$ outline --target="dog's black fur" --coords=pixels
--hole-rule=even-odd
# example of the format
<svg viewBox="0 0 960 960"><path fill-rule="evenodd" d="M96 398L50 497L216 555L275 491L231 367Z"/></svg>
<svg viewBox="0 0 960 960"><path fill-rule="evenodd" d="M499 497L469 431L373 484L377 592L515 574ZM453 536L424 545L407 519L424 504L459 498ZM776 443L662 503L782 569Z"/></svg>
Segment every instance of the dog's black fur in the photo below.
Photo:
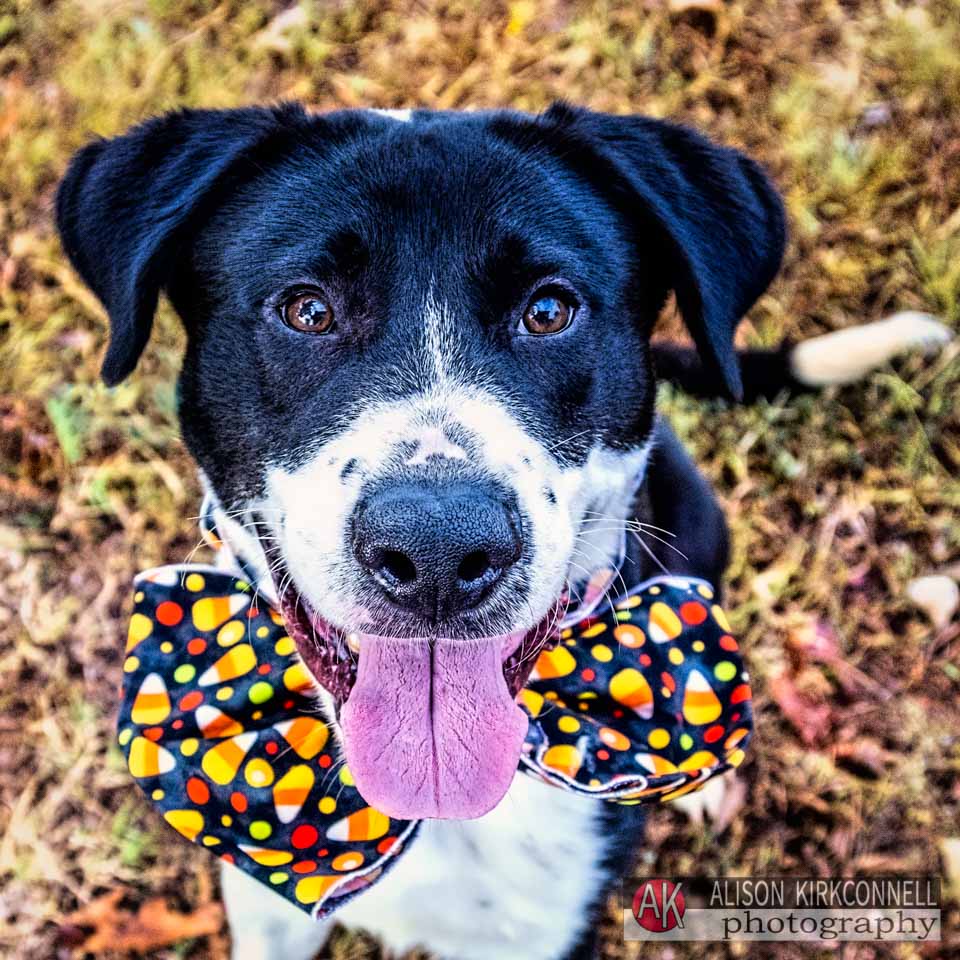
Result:
<svg viewBox="0 0 960 960"><path fill-rule="evenodd" d="M166 291L188 330L188 347L180 382L179 404L185 440L225 505L257 494L251 462L285 459L337 429L370 392L402 393L419 387L401 372L417 339L424 294L430 289L456 312L458 350L501 389L531 433L547 445L568 437L556 456L574 465L597 438L613 449L637 447L654 431L655 370L694 393L747 399L792 385L783 352L748 354L739 362L733 344L734 328L778 270L784 244L784 216L778 196L756 163L683 127L643 117L607 116L558 104L539 117L507 112L417 114L415 124L399 123L363 110L315 116L289 105L228 111L184 111L149 121L118 140L93 142L76 156L58 194L57 217L68 256L108 309L113 332L102 375L112 385L131 373L147 341L159 294ZM719 584L726 560L726 528L712 492L667 427L662 423L637 508L639 517L674 532L686 558L665 557L674 572L699 575ZM539 338L520 335L516 321L529 295L549 279L580 302L578 321L562 334ZM326 291L338 317L335 334L307 338L283 325L277 315L282 296L303 283ZM671 290L700 351L650 346L650 331ZM611 879L624 874L643 819L637 807L608 813L609 828L623 836L608 864ZM646 554L631 556L639 577L656 572ZM592 948L587 940L572 955L586 958ZM590 440L576 436L588 424Z"/></svg>
<svg viewBox="0 0 960 960"><path fill-rule="evenodd" d="M121 138L91 144L76 156L58 194L57 215L67 254L110 311L112 334L102 373L109 385L130 374L148 339L159 292L165 289L187 327L189 342L179 390L185 441L226 503L248 493L250 460L295 451L322 432L330 410L346 417L357 399L382 386L394 393L417 386L391 377L414 342L422 297L429 284L457 309L464 352L498 381L546 442L573 435L586 424L614 448L638 443L651 429L654 391L648 336L671 288L703 356L693 377L742 397L743 386L732 339L735 326L778 269L785 240L780 199L755 163L682 127L642 117L611 117L557 105L538 118L512 113L430 114L413 126L358 110L316 117L295 106L224 111L184 111L149 121ZM553 274L566 279L583 305L576 326L555 338L517 337L514 319L534 285ZM323 284L341 320L336 336L306 339L277 322L276 306L285 289L306 281ZM576 462L588 445L573 439L560 453Z"/></svg>

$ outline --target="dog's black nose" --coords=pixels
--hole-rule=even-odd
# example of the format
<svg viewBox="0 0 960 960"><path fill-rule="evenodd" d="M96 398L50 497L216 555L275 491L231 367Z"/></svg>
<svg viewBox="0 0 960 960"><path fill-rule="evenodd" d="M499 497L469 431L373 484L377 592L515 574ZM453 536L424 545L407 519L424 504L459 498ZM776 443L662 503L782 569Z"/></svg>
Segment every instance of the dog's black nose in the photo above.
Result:
<svg viewBox="0 0 960 960"><path fill-rule="evenodd" d="M353 547L356 558L392 601L433 621L445 619L478 605L522 554L519 514L491 489L481 485L421 481L390 485L368 496L358 504L353 527Z"/></svg>

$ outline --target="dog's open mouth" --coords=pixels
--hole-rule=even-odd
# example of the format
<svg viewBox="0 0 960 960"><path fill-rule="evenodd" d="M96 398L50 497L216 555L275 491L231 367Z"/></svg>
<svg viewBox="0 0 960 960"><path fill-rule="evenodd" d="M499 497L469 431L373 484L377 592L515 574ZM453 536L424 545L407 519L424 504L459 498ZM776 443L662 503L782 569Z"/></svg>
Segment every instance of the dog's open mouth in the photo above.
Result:
<svg viewBox="0 0 960 960"><path fill-rule="evenodd" d="M345 757L360 794L373 806L396 818L475 818L491 810L506 793L516 769L529 721L514 699L526 682L539 653L558 636L558 625L565 603L561 598L542 621L532 628L500 636L465 639L411 639L345 632L321 619L294 589L287 588L279 597L287 627L307 668L338 703Z"/></svg>

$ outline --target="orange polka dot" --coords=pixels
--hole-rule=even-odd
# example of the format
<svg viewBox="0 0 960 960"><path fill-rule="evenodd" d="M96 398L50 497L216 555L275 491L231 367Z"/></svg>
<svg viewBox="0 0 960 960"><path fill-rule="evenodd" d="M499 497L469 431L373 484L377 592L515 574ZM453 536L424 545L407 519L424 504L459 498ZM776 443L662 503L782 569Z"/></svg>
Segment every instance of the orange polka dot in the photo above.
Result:
<svg viewBox="0 0 960 960"><path fill-rule="evenodd" d="M229 864L235 864L235 859L232 854L226 853L219 857L223 861Z"/></svg>
<svg viewBox="0 0 960 960"><path fill-rule="evenodd" d="M230 797L230 803L232 808L239 813L245 813L248 807L248 802L246 796L238 791L234 791Z"/></svg>
<svg viewBox="0 0 960 960"><path fill-rule="evenodd" d="M730 700L731 704L739 703L751 699L751 690L748 684L741 684L734 689L730 696Z"/></svg>
<svg viewBox="0 0 960 960"><path fill-rule="evenodd" d="M192 655L198 655L202 653L206 650L207 644L203 638L193 638L187 645L187 651Z"/></svg>
<svg viewBox="0 0 960 960"><path fill-rule="evenodd" d="M152 727L143 730L143 736L154 742L158 742L163 735L163 731L162 727Z"/></svg>
<svg viewBox="0 0 960 960"><path fill-rule="evenodd" d="M263 663L257 668L257 672L262 675L268 674L272 670L270 663Z"/></svg>
<svg viewBox="0 0 960 960"><path fill-rule="evenodd" d="M182 697L178 705L181 710L186 711L191 711L201 704L203 700L203 694L199 691L192 691Z"/></svg>
<svg viewBox="0 0 960 960"><path fill-rule="evenodd" d="M719 644L721 648L727 651L736 651L740 648L737 642L732 636L725 634L719 638Z"/></svg>
<svg viewBox="0 0 960 960"><path fill-rule="evenodd" d="M603 749L599 749L596 754L599 759L604 761L609 759L610 755L608 751Z"/></svg>
<svg viewBox="0 0 960 960"><path fill-rule="evenodd" d="M651 665L652 661L649 655L645 654L640 654L639 661L642 666L648 667Z"/></svg>
<svg viewBox="0 0 960 960"><path fill-rule="evenodd" d="M708 613L705 607L700 603L696 601L687 601L681 605L680 610L681 617L687 624L696 625L702 623L706 620Z"/></svg>
<svg viewBox="0 0 960 960"><path fill-rule="evenodd" d="M582 679L589 682L594 680L596 675L594 670L590 668L585 668L581 673Z"/></svg>
<svg viewBox="0 0 960 960"><path fill-rule="evenodd" d="M192 802L198 805L202 805L208 802L210 798L210 791L206 783L198 777L191 777L186 784L186 791L189 798Z"/></svg>
<svg viewBox="0 0 960 960"><path fill-rule="evenodd" d="M172 601L165 601L156 608L155 616L158 622L166 626L175 626L183 619L183 610L180 605Z"/></svg>
<svg viewBox="0 0 960 960"><path fill-rule="evenodd" d="M664 686L672 693L676 690L676 680L672 675L664 671L660 676Z"/></svg>
<svg viewBox="0 0 960 960"><path fill-rule="evenodd" d="M294 864L291 869L295 872L301 874L313 872L317 869L317 863L311 860L304 860L306 861L301 861Z"/></svg>
<svg viewBox="0 0 960 960"><path fill-rule="evenodd" d="M178 718L178 719L174 720L172 724L173 729L178 730L182 728L184 724L183 725L183 720Z"/></svg>
<svg viewBox="0 0 960 960"><path fill-rule="evenodd" d="M707 729L704 734L704 740L708 743L714 743L722 737L724 733L724 727L720 725L714 725Z"/></svg>
<svg viewBox="0 0 960 960"><path fill-rule="evenodd" d="M332 763L332 759L328 754L324 754L319 757L318 762L319 766L325 769L329 767Z"/></svg>
<svg viewBox="0 0 960 960"><path fill-rule="evenodd" d="M379 842L376 848L378 853L383 854L387 853L395 844L397 841L397 837L388 836Z"/></svg>

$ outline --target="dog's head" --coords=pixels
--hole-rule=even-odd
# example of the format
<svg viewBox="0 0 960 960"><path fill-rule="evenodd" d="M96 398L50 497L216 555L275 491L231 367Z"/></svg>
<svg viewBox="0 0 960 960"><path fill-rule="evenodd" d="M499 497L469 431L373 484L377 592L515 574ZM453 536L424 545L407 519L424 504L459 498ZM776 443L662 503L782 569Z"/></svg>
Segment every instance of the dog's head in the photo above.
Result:
<svg viewBox="0 0 960 960"><path fill-rule="evenodd" d="M183 434L219 507L218 520L278 596L306 664L334 702L347 759L366 799L397 816L477 816L499 801L514 771L527 723L514 702L563 595L614 554L649 447L655 394L648 345L652 326L671 289L703 357L737 395L740 380L731 338L738 319L767 285L781 260L784 221L778 199L754 163L685 129L648 118L606 116L559 105L537 117L508 112L387 115L365 110L318 115L283 108L179 112L148 122L121 138L92 144L75 157L58 196L58 218L68 255L109 311L113 332L102 375L112 385L131 373L148 339L159 292L164 289L187 327L188 345L178 393Z"/></svg>

